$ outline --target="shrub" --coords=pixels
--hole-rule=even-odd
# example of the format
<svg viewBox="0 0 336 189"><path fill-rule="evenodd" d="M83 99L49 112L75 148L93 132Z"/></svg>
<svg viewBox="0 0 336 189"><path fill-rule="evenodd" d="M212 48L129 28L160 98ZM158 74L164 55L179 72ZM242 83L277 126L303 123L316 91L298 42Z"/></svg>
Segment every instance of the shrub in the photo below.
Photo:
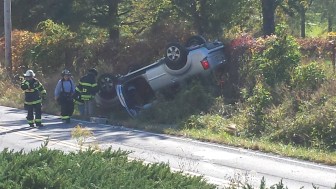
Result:
<svg viewBox="0 0 336 189"><path fill-rule="evenodd" d="M194 78L190 83L186 84L174 95L172 99L166 98L163 94L159 93L157 96L157 102L150 109L144 110L138 119L149 122L160 123L166 124L177 123L185 119L191 115L200 113L208 110L210 107L214 98L205 85L202 84L200 80Z"/></svg>
<svg viewBox="0 0 336 189"><path fill-rule="evenodd" d="M257 75L262 75L265 79L265 81L268 85L273 86L278 83L284 82L289 84L290 78L290 74L293 68L297 66L300 60L300 54L299 47L295 40L292 36L288 36L284 31L284 27L278 26L276 32L276 37L272 37L265 41L265 49L260 52L256 52L253 56L253 64L254 70L251 72Z"/></svg>
<svg viewBox="0 0 336 189"><path fill-rule="evenodd" d="M89 27L82 29L79 33L71 32L69 28L63 24L58 24L50 20L40 22L37 28L38 33L33 34L33 41L20 41L20 45L26 47L25 51L22 54L23 60L22 64L31 69L42 71L42 73L49 74L54 72L55 68L60 69L65 67L69 69L77 69L83 72L86 68L100 65L105 60L101 58L102 51L106 37L105 33L100 30ZM101 56L98 56L99 53Z"/></svg>
<svg viewBox="0 0 336 189"><path fill-rule="evenodd" d="M219 115L213 115L208 114L204 115L193 115L189 117L189 119L183 123L184 127L188 129L208 129L214 132L224 131L224 128L226 124L226 122L223 117L222 117Z"/></svg>
<svg viewBox="0 0 336 189"><path fill-rule="evenodd" d="M57 150L50 150L44 146L28 153L10 151L6 149L0 153L0 188L10 188L14 189L27 188L114 188L194 188L215 189L214 185L208 184L200 177L185 175L179 172L174 174L167 164L151 164L145 165L140 161L128 161L127 156L128 152L107 150L100 152L89 150L85 151L65 153Z"/></svg>
<svg viewBox="0 0 336 189"><path fill-rule="evenodd" d="M310 62L312 63L296 66L298 67L294 68L293 72L291 75L291 86L299 90L305 90L303 91L312 90L316 90L322 82L326 79L326 75L323 70L319 64L315 62Z"/></svg>
<svg viewBox="0 0 336 189"><path fill-rule="evenodd" d="M0 91L2 91L0 94L0 104L6 106L14 107L18 108L22 108L24 102L23 91L19 88L20 82L18 79L17 83L9 82L10 81L6 76L6 72L5 70L0 68Z"/></svg>
<svg viewBox="0 0 336 189"><path fill-rule="evenodd" d="M55 68L60 67L65 67L67 53L74 44L75 34L69 31L68 27L62 24L57 24L50 20L46 20L38 24L38 29L40 33L39 37L35 39L35 44L29 51L26 55L27 60L33 65L35 70L40 69L46 73L51 73Z"/></svg>
<svg viewBox="0 0 336 189"><path fill-rule="evenodd" d="M253 135L260 136L265 130L267 124L265 121L265 110L270 104L272 100L272 96L271 95L270 90L265 84L260 81L258 81L253 90L253 95L247 99L247 103L249 107L247 108L246 113L247 120L246 127L248 135Z"/></svg>
<svg viewBox="0 0 336 189"><path fill-rule="evenodd" d="M293 118L293 122L289 125L280 133L279 132L279 137L283 139L290 139L293 143L306 146L307 147L314 147L318 148L331 149L331 150L336 148L336 135L335 120L336 112L335 114L336 98L332 97L327 100L323 104L319 105L315 103L307 102L300 105L300 112Z"/></svg>
<svg viewBox="0 0 336 189"><path fill-rule="evenodd" d="M283 103L276 107L272 107L271 111L267 114L267 122L272 126L268 133L269 138L273 141L279 141L289 145L289 143L308 147L312 147L322 149L335 149L335 138L336 130L334 126L335 123L334 118L336 115L334 108L336 104L336 98L331 95L321 95L320 90L328 90L333 87L329 86L324 89L322 88L314 93L311 93L309 99L296 99L297 97L290 96L283 100Z"/></svg>
<svg viewBox="0 0 336 189"><path fill-rule="evenodd" d="M319 59L327 59L331 58L332 50L332 44L330 43L328 39L320 38L307 38L301 39L303 38L299 39L296 39L300 47L300 52L306 57L310 59L316 60Z"/></svg>
<svg viewBox="0 0 336 189"><path fill-rule="evenodd" d="M36 43L36 39L40 38L39 37L39 34L26 31L14 30L12 33L12 67L13 73L17 73L21 74L21 73L26 71L26 69L32 67L32 63L31 65L25 58L25 54L27 53L27 49L29 49L35 45Z"/></svg>

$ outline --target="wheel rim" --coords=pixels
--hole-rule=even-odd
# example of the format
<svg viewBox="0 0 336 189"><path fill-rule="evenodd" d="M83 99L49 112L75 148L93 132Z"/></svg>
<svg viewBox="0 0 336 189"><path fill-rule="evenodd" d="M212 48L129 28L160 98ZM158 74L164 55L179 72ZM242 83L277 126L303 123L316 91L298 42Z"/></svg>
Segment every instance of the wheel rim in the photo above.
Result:
<svg viewBox="0 0 336 189"><path fill-rule="evenodd" d="M172 46L168 48L167 51L167 56L171 61L175 61L179 59L181 55L181 53L180 49L174 46Z"/></svg>
<svg viewBox="0 0 336 189"><path fill-rule="evenodd" d="M100 79L100 85L102 90L106 91L110 91L113 87L113 79L107 76L108 77L104 77Z"/></svg>

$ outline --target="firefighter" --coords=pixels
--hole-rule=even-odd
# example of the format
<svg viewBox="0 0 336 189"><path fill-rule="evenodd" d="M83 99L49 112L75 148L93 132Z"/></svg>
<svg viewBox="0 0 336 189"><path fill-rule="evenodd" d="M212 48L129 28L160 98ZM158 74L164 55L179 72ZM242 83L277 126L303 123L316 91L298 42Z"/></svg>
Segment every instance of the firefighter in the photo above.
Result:
<svg viewBox="0 0 336 189"><path fill-rule="evenodd" d="M98 85L96 79L98 75L98 71L94 68L90 68L85 76L81 77L79 82L76 88L75 97L75 101L77 105L78 103L78 108L81 116L87 117L91 115L93 115L94 107L95 106L94 99L95 96L98 91Z"/></svg>
<svg viewBox="0 0 336 189"><path fill-rule="evenodd" d="M61 74L62 78L58 81L57 85L56 85L54 93L55 99L61 107L61 118L64 123L70 123L71 116L73 115L74 109L74 105L73 96L75 92L76 85L74 83L73 79L71 78L71 74L69 70L65 69L66 70L63 70Z"/></svg>
<svg viewBox="0 0 336 189"><path fill-rule="evenodd" d="M25 101L24 106L27 111L27 120L30 127L35 127L34 123L35 125L39 127L43 126L42 121L41 114L42 116L42 99L46 99L46 91L43 86L35 77L35 73L31 70L27 70L25 74L24 75L24 79L21 84L21 89L24 90L25 94ZM34 115L35 112L35 117Z"/></svg>

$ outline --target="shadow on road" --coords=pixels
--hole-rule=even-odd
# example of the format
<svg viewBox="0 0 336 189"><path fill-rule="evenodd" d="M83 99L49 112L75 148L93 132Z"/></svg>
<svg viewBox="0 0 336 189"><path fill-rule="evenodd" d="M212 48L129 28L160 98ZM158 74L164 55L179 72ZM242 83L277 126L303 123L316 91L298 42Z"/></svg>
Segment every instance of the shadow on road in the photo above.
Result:
<svg viewBox="0 0 336 189"><path fill-rule="evenodd" d="M42 121L44 125L43 127L31 128L29 126L26 119L26 110L0 106L0 135L15 133L23 134L22 132L26 133L29 135L40 136L44 138L48 137L54 140L72 140L71 133L72 129L78 125L84 128L88 129L92 132L94 140L98 142L107 144L112 143L123 143L129 140L133 140L135 139L145 141L152 141L152 139L164 140L168 139L168 136L146 132L143 132L138 130L134 130L120 126L107 125L94 123L86 121L75 119L74 118L70 124L64 124L58 116L46 114L42 114Z"/></svg>

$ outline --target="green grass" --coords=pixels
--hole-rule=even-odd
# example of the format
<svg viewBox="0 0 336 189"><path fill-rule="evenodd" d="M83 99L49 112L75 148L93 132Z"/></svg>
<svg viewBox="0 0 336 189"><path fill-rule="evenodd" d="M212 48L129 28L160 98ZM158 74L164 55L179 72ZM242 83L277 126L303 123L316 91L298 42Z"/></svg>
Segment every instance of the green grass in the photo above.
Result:
<svg viewBox="0 0 336 189"><path fill-rule="evenodd" d="M239 147L247 149L256 150L268 153L276 154L289 157L327 164L328 165L336 165L336 152L326 151L322 149L318 149L298 147L291 145L287 145L279 143L272 143L266 140L260 139L250 139L228 135L226 132L215 133L206 129L197 130L195 129L185 129L187 130L175 131L170 131L170 134L173 134L204 141L209 141L217 143L222 144Z"/></svg>
<svg viewBox="0 0 336 189"><path fill-rule="evenodd" d="M309 23L307 24L306 35L307 37L311 37L316 38L317 36L317 38L322 36L322 38L326 38L327 36L327 26L324 24L319 24Z"/></svg>
<svg viewBox="0 0 336 189"><path fill-rule="evenodd" d="M280 155L314 162L321 163L328 165L336 165L336 152L331 152L326 150L313 148L308 148L295 146L288 144L288 145L280 143L272 143L266 139L258 138L260 139L254 138L254 139L236 136L230 134L224 131L215 131L208 129L178 129L178 125L157 125L136 123L136 128L153 132L162 133L177 136L189 138L206 142L210 142L253 150L257 150L262 152Z"/></svg>

